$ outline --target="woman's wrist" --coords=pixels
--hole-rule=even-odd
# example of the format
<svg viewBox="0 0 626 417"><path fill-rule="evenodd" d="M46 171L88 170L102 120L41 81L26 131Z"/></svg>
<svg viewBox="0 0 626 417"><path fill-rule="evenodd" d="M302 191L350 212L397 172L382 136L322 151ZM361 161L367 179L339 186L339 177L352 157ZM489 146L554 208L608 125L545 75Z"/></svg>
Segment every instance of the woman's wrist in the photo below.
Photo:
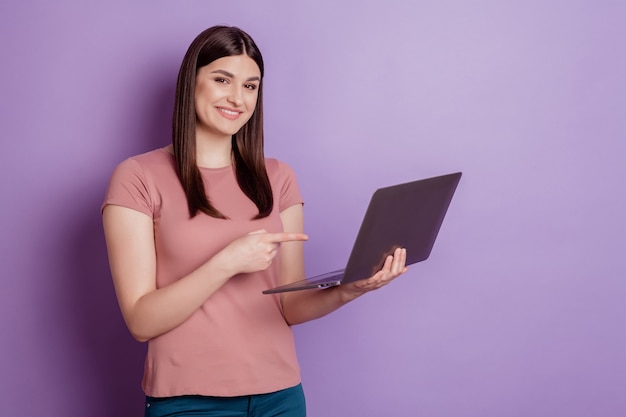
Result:
<svg viewBox="0 0 626 417"><path fill-rule="evenodd" d="M340 300L342 304L346 304L365 294L366 291L360 290L350 283L345 285L340 285L335 287L339 295Z"/></svg>

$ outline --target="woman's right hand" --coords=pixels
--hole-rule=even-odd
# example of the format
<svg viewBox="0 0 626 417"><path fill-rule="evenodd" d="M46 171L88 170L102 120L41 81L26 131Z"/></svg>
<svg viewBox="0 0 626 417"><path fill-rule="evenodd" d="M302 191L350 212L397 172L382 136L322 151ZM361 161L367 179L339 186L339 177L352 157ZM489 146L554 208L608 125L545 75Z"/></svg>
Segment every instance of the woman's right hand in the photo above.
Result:
<svg viewBox="0 0 626 417"><path fill-rule="evenodd" d="M250 233L235 240L215 255L213 262L218 261L223 268L228 271L231 276L241 273L248 273L260 271L267 269L271 264L277 253L281 243L292 241L304 241L308 240L308 236L303 233L269 233L262 229Z"/></svg>
<svg viewBox="0 0 626 417"><path fill-rule="evenodd" d="M138 341L145 341L165 333L178 326L186 320L216 291L235 274L246 272L252 272L266 269L274 258L281 243L294 240L308 240L304 233L268 233L263 230L256 231L235 240L212 258L195 270L168 285L157 289L156 280L156 258L153 225L152 218L136 210L114 205L107 205L103 210L103 222L111 271L120 308L131 333Z"/></svg>

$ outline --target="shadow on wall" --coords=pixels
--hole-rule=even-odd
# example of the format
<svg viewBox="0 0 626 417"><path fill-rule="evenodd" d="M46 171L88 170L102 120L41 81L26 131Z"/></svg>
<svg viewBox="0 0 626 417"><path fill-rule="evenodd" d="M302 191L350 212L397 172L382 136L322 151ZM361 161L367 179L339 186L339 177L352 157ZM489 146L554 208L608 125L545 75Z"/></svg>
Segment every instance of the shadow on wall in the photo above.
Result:
<svg viewBox="0 0 626 417"><path fill-rule="evenodd" d="M142 148L146 150L150 150L165 146L171 143L172 116L174 104L177 73L173 73L165 72L147 93L146 100L142 107L138 109L138 113L141 117L142 125L139 126L140 134L134 138L129 138L130 141L134 141Z"/></svg>
<svg viewBox="0 0 626 417"><path fill-rule="evenodd" d="M117 303L109 268L100 212L100 208L111 172L103 172L97 183L86 184L83 190L72 190L75 198L65 199L72 202L60 210L68 226L65 248L59 250L66 254L61 261L59 275L65 278L65 282L59 283L68 302L60 308L61 321L64 325L60 337L65 339L66 347L73 355L70 361L74 364L67 369L69 384L80 388L82 398L67 406L75 413L92 417L129 417L143 414L143 394L141 384L146 345L134 340L126 327ZM125 135L117 138L117 144L130 146L119 152L119 160L113 161L112 166L137 153L164 146L170 142L171 116L176 79L161 83L155 82L154 88L145 90L145 96L138 100L144 102L131 112L120 109L119 119L122 126L127 126Z"/></svg>
<svg viewBox="0 0 626 417"><path fill-rule="evenodd" d="M81 368L74 370L73 377L81 379L86 386L84 394L87 398L76 405L83 407L90 403L99 407L89 407L89 416L94 417L117 416L123 417L141 415L143 399L140 383L142 375L145 345L134 340L127 329L118 307L110 275L99 211L101 195L91 195L87 210L81 212L82 216L77 216L74 230L69 231L69 255L65 262L67 282L62 285L72 293L68 296L73 301L71 309L67 311L68 327L74 330L74 343L72 347L76 355L75 362L82 364Z"/></svg>

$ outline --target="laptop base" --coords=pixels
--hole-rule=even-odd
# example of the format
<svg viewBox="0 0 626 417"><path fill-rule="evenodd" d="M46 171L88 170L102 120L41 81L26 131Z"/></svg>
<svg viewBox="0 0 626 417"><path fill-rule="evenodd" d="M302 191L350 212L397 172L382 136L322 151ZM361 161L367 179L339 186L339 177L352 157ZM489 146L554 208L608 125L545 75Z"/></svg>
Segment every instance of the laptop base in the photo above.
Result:
<svg viewBox="0 0 626 417"><path fill-rule="evenodd" d="M340 285L344 274L344 270L338 270L302 280L263 291L263 294L268 294L309 289L322 289Z"/></svg>

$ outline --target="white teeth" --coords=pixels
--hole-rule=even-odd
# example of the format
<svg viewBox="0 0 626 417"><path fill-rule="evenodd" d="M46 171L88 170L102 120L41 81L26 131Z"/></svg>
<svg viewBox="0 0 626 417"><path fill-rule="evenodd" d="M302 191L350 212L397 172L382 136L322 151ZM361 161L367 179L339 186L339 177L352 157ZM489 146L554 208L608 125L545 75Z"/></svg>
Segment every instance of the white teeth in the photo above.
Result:
<svg viewBox="0 0 626 417"><path fill-rule="evenodd" d="M223 112L230 115L235 115L239 114L238 112L227 110L222 108L218 109L222 112Z"/></svg>

